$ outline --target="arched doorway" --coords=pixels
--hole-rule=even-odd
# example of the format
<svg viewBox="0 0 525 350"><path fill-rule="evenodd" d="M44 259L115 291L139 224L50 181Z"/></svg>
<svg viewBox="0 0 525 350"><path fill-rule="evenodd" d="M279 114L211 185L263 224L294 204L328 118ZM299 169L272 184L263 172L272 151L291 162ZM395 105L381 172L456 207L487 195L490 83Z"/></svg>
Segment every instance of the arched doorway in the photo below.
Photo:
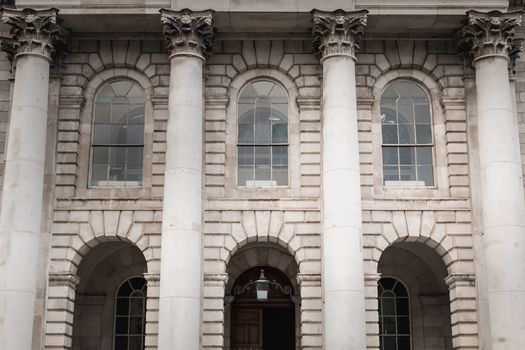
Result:
<svg viewBox="0 0 525 350"><path fill-rule="evenodd" d="M267 266L258 266L249 269L242 273L236 280L227 297L226 301L231 303L230 350L294 350L296 345L296 304L299 300L290 281L284 273L275 268ZM267 284L259 283L260 288L256 284L267 280Z"/></svg>

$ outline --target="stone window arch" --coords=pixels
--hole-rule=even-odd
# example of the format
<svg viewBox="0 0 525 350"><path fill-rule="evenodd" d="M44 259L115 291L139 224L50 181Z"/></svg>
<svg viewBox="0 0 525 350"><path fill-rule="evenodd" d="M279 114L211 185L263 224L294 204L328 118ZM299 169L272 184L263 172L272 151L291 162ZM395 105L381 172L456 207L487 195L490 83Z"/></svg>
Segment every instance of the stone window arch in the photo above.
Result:
<svg viewBox="0 0 525 350"><path fill-rule="evenodd" d="M147 287L146 280L142 277L133 277L124 281L117 290L115 302L114 350L121 350L144 349L144 345L146 316L146 303Z"/></svg>
<svg viewBox="0 0 525 350"><path fill-rule="evenodd" d="M237 185L241 187L266 187L289 186L289 167L288 163L289 149L288 112L289 100L288 95L284 87L273 80L262 78L251 81L244 86L239 94L238 105L237 134Z"/></svg>
<svg viewBox="0 0 525 350"><path fill-rule="evenodd" d="M378 285L379 326L380 344L380 350L411 350L411 331L410 308L410 300L407 287L399 280L389 277L384 277L379 280Z"/></svg>
<svg viewBox="0 0 525 350"><path fill-rule="evenodd" d="M382 143L383 186L415 187L433 187L435 183L434 166L434 144L431 100L428 94L419 84L407 79L398 79L389 83L382 93L380 103L380 111Z"/></svg>
<svg viewBox="0 0 525 350"><path fill-rule="evenodd" d="M90 166L89 186L94 187L142 187L143 178L144 137L145 95L143 88L133 80L124 78L110 81L103 85L97 93L94 101L91 148L90 157Z"/></svg>

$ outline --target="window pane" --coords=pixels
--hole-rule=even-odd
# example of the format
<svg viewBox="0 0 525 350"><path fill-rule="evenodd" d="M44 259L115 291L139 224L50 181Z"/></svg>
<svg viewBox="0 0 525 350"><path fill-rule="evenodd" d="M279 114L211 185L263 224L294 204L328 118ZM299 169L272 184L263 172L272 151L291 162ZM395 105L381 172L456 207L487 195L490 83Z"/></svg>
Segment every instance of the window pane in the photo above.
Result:
<svg viewBox="0 0 525 350"><path fill-rule="evenodd" d="M145 338L141 335L142 336L130 336L129 339L129 350L143 350L143 344L142 346L143 338Z"/></svg>
<svg viewBox="0 0 525 350"><path fill-rule="evenodd" d="M239 123L242 124L253 124L254 122L254 104L241 103L238 108L239 118Z"/></svg>
<svg viewBox="0 0 525 350"><path fill-rule="evenodd" d="M383 336L382 339L382 346L381 350L397 350L396 347L396 338L393 336Z"/></svg>
<svg viewBox="0 0 525 350"><path fill-rule="evenodd" d="M417 180L415 166L400 166L400 180L403 181L415 181Z"/></svg>
<svg viewBox="0 0 525 350"><path fill-rule="evenodd" d="M143 316L144 310L143 298L139 297L134 297L130 299L130 315L135 316Z"/></svg>
<svg viewBox="0 0 525 350"><path fill-rule="evenodd" d="M128 306L129 308L129 299L127 298L117 298L116 314L119 315L127 315L129 311Z"/></svg>
<svg viewBox="0 0 525 350"><path fill-rule="evenodd" d="M264 98L259 98L256 103L256 111L255 115L256 123L269 124L270 122L271 110L271 106L270 101Z"/></svg>
<svg viewBox="0 0 525 350"><path fill-rule="evenodd" d="M409 315L409 310L408 299L406 298L398 298L396 301L397 314L400 315Z"/></svg>
<svg viewBox="0 0 525 350"><path fill-rule="evenodd" d="M399 124L399 143L402 144L411 144L415 143L415 136L414 125L412 124Z"/></svg>
<svg viewBox="0 0 525 350"><path fill-rule="evenodd" d="M383 164L386 165L395 165L399 164L398 149L398 147L383 147L382 151L383 159Z"/></svg>
<svg viewBox="0 0 525 350"><path fill-rule="evenodd" d="M254 125L252 124L239 124L238 127L238 142L241 143L254 143Z"/></svg>
<svg viewBox="0 0 525 350"><path fill-rule="evenodd" d="M93 121L97 124L105 123L109 124L110 122L111 110L111 105L108 103L96 103L95 110L95 121Z"/></svg>
<svg viewBox="0 0 525 350"><path fill-rule="evenodd" d="M128 322L129 320L127 316L117 316L116 319L115 326L115 330L116 334L127 334L128 332Z"/></svg>
<svg viewBox="0 0 525 350"><path fill-rule="evenodd" d="M238 146L238 185L245 186L247 181L254 179L254 146Z"/></svg>
<svg viewBox="0 0 525 350"><path fill-rule="evenodd" d="M128 350L127 345L128 347L128 340L127 336L116 336L115 339L115 350Z"/></svg>
<svg viewBox="0 0 525 350"><path fill-rule="evenodd" d="M127 150L127 163L128 167L133 168L141 168L142 166L143 154L143 148L141 147L128 147Z"/></svg>
<svg viewBox="0 0 525 350"><path fill-rule="evenodd" d="M409 317L407 316L397 317L397 328L398 326L397 333L400 334L409 334L410 332Z"/></svg>
<svg viewBox="0 0 525 350"><path fill-rule="evenodd" d="M256 144L269 144L271 141L271 132L270 125L269 123L267 124L256 124L255 127L255 140Z"/></svg>
<svg viewBox="0 0 525 350"><path fill-rule="evenodd" d="M255 147L255 180L271 180L270 157L270 153L271 147Z"/></svg>
<svg viewBox="0 0 525 350"><path fill-rule="evenodd" d="M415 147L399 147L399 156L400 164L403 165L415 165L416 161L415 160Z"/></svg>
<svg viewBox="0 0 525 350"><path fill-rule="evenodd" d="M114 124L127 124L128 120L129 104L114 104L116 103L112 104L111 123Z"/></svg>
<svg viewBox="0 0 525 350"><path fill-rule="evenodd" d="M259 96L267 97L270 93L270 91L274 88L275 84L273 82L267 81L259 81L252 83L252 84Z"/></svg>
<svg viewBox="0 0 525 350"><path fill-rule="evenodd" d="M106 145L110 143L110 125L106 124L95 124L93 128L93 144L95 145L99 144Z"/></svg>
<svg viewBox="0 0 525 350"><path fill-rule="evenodd" d="M429 105L424 104L426 105L415 105L415 122L419 124L430 124L430 109Z"/></svg>
<svg viewBox="0 0 525 350"><path fill-rule="evenodd" d="M144 124L144 105L140 105L138 106L130 106L130 109L128 123L131 124Z"/></svg>
<svg viewBox="0 0 525 350"><path fill-rule="evenodd" d="M127 134L127 126L125 125L111 125L111 134L110 143L113 144L119 144L124 145L126 144Z"/></svg>
<svg viewBox="0 0 525 350"><path fill-rule="evenodd" d="M281 186L288 185L288 146L273 146L272 163L272 170L273 174L272 175L273 179L277 182L276 184Z"/></svg>
<svg viewBox="0 0 525 350"><path fill-rule="evenodd" d="M387 181L399 181L399 168L396 164L396 166L383 166L383 172L384 180Z"/></svg>
<svg viewBox="0 0 525 350"><path fill-rule="evenodd" d="M110 165L113 166L125 166L126 162L126 152L127 148L125 147L111 147L110 150Z"/></svg>
<svg viewBox="0 0 525 350"><path fill-rule="evenodd" d="M382 298L382 314L385 316L395 316L395 298Z"/></svg>
<svg viewBox="0 0 525 350"><path fill-rule="evenodd" d="M276 119L276 123L287 123L288 121L288 104L280 103L274 103L274 100L272 100L272 118Z"/></svg>
<svg viewBox="0 0 525 350"><path fill-rule="evenodd" d="M403 98L399 99L397 107L398 107L398 119L399 123L414 123L414 116L412 100L408 98Z"/></svg>
<svg viewBox="0 0 525 350"><path fill-rule="evenodd" d="M273 124L272 127L272 142L275 143L287 143L288 141L288 124Z"/></svg>
<svg viewBox="0 0 525 350"><path fill-rule="evenodd" d="M383 143L386 144L397 144L398 142L398 138L397 125L387 125L383 124L382 127L382 133Z"/></svg>
<svg viewBox="0 0 525 350"><path fill-rule="evenodd" d="M109 180L112 181L124 181L125 179L125 170L124 166L119 166L111 165L109 171Z"/></svg>
<svg viewBox="0 0 525 350"><path fill-rule="evenodd" d="M111 88L112 86L113 90L117 96L126 96L128 93L133 84L134 83L128 80L119 80L112 83L111 84Z"/></svg>
<svg viewBox="0 0 525 350"><path fill-rule="evenodd" d="M386 106L382 104L381 107L381 120L383 124L391 125L396 124L397 124L397 118L396 114L395 105L386 105Z"/></svg>
<svg viewBox="0 0 525 350"><path fill-rule="evenodd" d="M424 181L426 187L427 186L432 186L434 185L433 176L433 167L431 166L418 166L418 180L420 181Z"/></svg>
<svg viewBox="0 0 525 350"><path fill-rule="evenodd" d="M383 334L396 334L396 326L395 317L383 317Z"/></svg>
<svg viewBox="0 0 525 350"><path fill-rule="evenodd" d="M416 147L417 159L417 164L420 165L430 165L430 167L433 163L432 158L432 147Z"/></svg>
<svg viewBox="0 0 525 350"><path fill-rule="evenodd" d="M142 145L144 142L144 131L143 124L136 124L134 125L128 125L126 129L127 129L127 139L126 141L128 145Z"/></svg>
<svg viewBox="0 0 525 350"><path fill-rule="evenodd" d="M109 160L109 147L97 146L93 148L93 164L96 165L107 165Z"/></svg>
<svg viewBox="0 0 525 350"><path fill-rule="evenodd" d="M416 125L417 143L420 144L428 144L432 143L432 132L430 124L418 124L420 125Z"/></svg>
<svg viewBox="0 0 525 350"><path fill-rule="evenodd" d="M144 94L144 93L141 87L136 83L134 83L133 86L129 92L128 91L127 98L133 103L141 104L143 105L145 101Z"/></svg>
<svg viewBox="0 0 525 350"><path fill-rule="evenodd" d="M107 181L108 177L108 165L94 165L92 166L91 177L91 184L97 186L99 181Z"/></svg>
<svg viewBox="0 0 525 350"><path fill-rule="evenodd" d="M130 324L129 333L132 334L141 334L143 331L143 318L141 317L130 317Z"/></svg>

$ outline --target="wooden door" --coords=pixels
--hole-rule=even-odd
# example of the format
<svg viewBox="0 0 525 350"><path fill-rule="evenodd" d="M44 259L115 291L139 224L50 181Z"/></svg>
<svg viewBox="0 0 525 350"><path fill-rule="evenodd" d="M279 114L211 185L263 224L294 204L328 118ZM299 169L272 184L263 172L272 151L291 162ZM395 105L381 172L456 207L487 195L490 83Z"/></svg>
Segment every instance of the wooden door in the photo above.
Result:
<svg viewBox="0 0 525 350"><path fill-rule="evenodd" d="M261 309L233 309L232 322L233 329L232 336L232 343L231 350L263 350L262 337L262 316L263 314Z"/></svg>

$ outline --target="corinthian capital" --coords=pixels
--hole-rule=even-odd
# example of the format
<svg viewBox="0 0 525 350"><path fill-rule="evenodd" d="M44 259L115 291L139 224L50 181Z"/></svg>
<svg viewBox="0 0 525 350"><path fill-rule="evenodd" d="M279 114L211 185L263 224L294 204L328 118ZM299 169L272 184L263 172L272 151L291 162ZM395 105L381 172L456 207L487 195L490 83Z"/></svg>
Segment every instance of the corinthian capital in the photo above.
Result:
<svg viewBox="0 0 525 350"><path fill-rule="evenodd" d="M344 55L349 56L355 59L356 53L358 52L361 38L364 32L367 20L367 10L348 12L341 10L337 10L333 12L326 12L317 10L313 10L313 45L319 57L323 59L329 56L340 55Z"/></svg>
<svg viewBox="0 0 525 350"><path fill-rule="evenodd" d="M173 11L165 9L161 9L161 21L163 24L163 33L165 37L166 45L172 56L179 55L193 55L205 59L211 52L213 41L213 11L209 10L200 12L194 12L188 9L184 9L180 11Z"/></svg>
<svg viewBox="0 0 525 350"><path fill-rule="evenodd" d="M57 22L57 18L58 10L53 8L46 10L37 10L29 9L17 10L2 8L0 10L2 22L12 26L10 31L12 38L3 38L0 48L8 53L10 58L25 54L31 54L40 55L52 59L65 48L67 33Z"/></svg>
<svg viewBox="0 0 525 350"><path fill-rule="evenodd" d="M521 11L508 13L503 13L499 11L493 11L486 13L475 11L467 11L467 18L461 31L460 43L459 47L465 57L469 57L473 61L484 57L495 56L501 56L509 58L511 62L515 60L518 54L521 50L521 40L514 39L514 34L515 28L521 25Z"/></svg>

